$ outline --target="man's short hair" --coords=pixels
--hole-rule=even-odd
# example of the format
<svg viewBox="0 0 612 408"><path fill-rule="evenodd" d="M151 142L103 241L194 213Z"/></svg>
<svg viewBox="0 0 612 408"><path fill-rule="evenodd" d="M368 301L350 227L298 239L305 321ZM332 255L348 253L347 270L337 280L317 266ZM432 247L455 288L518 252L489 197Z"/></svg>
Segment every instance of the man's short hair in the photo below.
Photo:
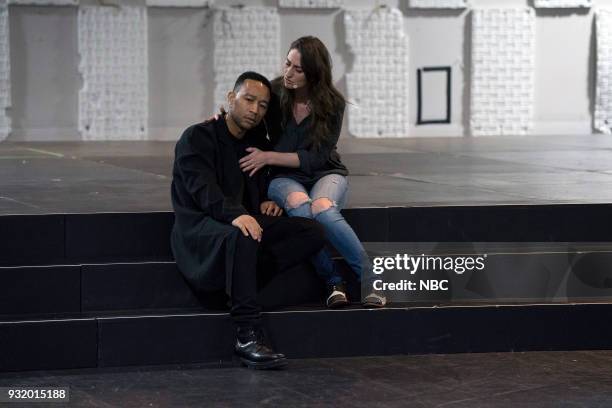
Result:
<svg viewBox="0 0 612 408"><path fill-rule="evenodd" d="M237 79L234 85L233 92L237 92L242 85L246 80L251 80L258 81L264 84L269 90L270 94L272 94L272 88L271 84L268 79L264 76L256 72L248 71L241 74Z"/></svg>

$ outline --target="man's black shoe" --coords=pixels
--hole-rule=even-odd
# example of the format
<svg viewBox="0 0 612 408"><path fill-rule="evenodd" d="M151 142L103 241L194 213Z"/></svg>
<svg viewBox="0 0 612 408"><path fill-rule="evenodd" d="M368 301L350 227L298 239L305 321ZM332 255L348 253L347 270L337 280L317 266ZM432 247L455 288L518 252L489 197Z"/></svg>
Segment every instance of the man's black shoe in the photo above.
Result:
<svg viewBox="0 0 612 408"><path fill-rule="evenodd" d="M327 308L339 308L348 305L348 300L346 294L346 290L343 282L338 284L328 285L328 296L326 302Z"/></svg>
<svg viewBox="0 0 612 408"><path fill-rule="evenodd" d="M257 331L252 327L238 328L235 346L235 355L240 359L241 363L250 368L259 369L267 369L280 368L287 365L287 360L284 355L280 353L276 353L264 344L263 340Z"/></svg>

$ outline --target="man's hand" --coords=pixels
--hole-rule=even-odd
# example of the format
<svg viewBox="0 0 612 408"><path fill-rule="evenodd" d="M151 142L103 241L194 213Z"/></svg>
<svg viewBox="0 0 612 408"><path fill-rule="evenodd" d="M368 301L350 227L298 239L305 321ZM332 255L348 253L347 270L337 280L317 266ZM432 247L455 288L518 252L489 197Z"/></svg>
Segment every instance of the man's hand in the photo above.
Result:
<svg viewBox="0 0 612 408"><path fill-rule="evenodd" d="M245 236L249 236L261 243L262 234L263 230L259 224L256 219L249 215L244 214L238 217L233 220L231 224L236 227L240 229Z"/></svg>
<svg viewBox="0 0 612 408"><path fill-rule="evenodd" d="M279 216L282 214L283 210L273 201L265 201L261 203L260 208L262 214L265 215L275 216Z"/></svg>
<svg viewBox="0 0 612 408"><path fill-rule="evenodd" d="M243 172L250 172L249 177L252 177L256 172L267 164L268 155L266 154L269 152L261 151L259 148L250 147L245 150L250 153L239 160L240 166Z"/></svg>

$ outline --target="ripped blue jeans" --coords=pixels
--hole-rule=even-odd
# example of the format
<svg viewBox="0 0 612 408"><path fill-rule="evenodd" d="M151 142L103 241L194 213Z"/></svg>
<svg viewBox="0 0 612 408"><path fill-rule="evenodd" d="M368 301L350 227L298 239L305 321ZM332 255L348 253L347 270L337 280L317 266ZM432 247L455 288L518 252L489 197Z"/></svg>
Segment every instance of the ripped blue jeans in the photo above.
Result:
<svg viewBox="0 0 612 408"><path fill-rule="evenodd" d="M268 191L268 197L277 203L291 217L296 216L314 219L323 225L329 242L343 257L357 276L359 280L372 269L371 262L360 240L340 212L346 203L348 184L346 177L334 173L320 178L309 191L300 183L292 179L286 178L276 178L271 181ZM338 284L342 279L336 270L328 250L324 248L313 257L312 261L319 275L329 284ZM288 196L294 192L303 192L309 197L307 201L296 207L288 205ZM326 210L313 214L311 206L313 202L320 198L327 198L332 202L332 206Z"/></svg>

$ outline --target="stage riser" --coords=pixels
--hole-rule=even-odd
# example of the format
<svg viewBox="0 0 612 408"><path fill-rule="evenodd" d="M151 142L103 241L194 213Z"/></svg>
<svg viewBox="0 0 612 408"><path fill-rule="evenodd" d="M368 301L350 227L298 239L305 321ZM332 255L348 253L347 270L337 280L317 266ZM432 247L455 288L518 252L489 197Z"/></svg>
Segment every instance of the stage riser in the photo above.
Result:
<svg viewBox="0 0 612 408"><path fill-rule="evenodd" d="M102 311L148 309L165 309L180 308L202 309L200 304L178 270L174 262L164 263L85 265L77 266L0 267L0 319L5 319L28 315L75 314Z"/></svg>
<svg viewBox="0 0 612 408"><path fill-rule="evenodd" d="M223 314L204 316L152 317L133 319L99 319L100 342L99 347L99 367L115 366L209 362L231 359L232 347L234 339L232 322L228 315Z"/></svg>
<svg viewBox="0 0 612 408"><path fill-rule="evenodd" d="M63 368L81 368L96 367L98 360L98 323L94 318L88 319L64 321L39 321L19 323L0 322L0 370L5 371L28 370L39 370Z"/></svg>
<svg viewBox="0 0 612 408"><path fill-rule="evenodd" d="M114 257L170 258L170 232L175 218L172 213L109 213L107 214L75 214L66 216L66 256L67 260L92 259L115 259Z"/></svg>
<svg viewBox="0 0 612 408"><path fill-rule="evenodd" d="M81 266L51 266L49 267L18 267L0 268L0 318L13 315L72 313L77 313L81 311Z"/></svg>
<svg viewBox="0 0 612 408"><path fill-rule="evenodd" d="M184 311L203 310L203 308L226 309L227 300L221 296L206 294L196 295L185 280L174 262L153 262L138 264L113 264L70 266L0 267L0 320L12 320L27 318L57 317L109 311L165 310L171 309ZM277 277L260 295L260 303L270 308L286 305L310 303L321 303L323 285L313 269L296 268ZM339 265L346 273L347 265L339 261ZM359 287L354 283L350 288L354 290Z"/></svg>
<svg viewBox="0 0 612 408"><path fill-rule="evenodd" d="M556 305L545 306L421 309L408 309L290 312L265 313L264 322L274 346L292 358L305 358L432 353L591 349L612 349L612 328L609 324L612 313L612 307L605 305ZM204 343L211 358L200 361L229 360L231 356L232 327L228 315L167 318L142 318L136 323L124 318L104 319L100 324L102 365L142 365L155 359L155 363L177 362L185 351L175 346L185 342L184 337L192 336L200 339L197 344ZM153 335L170 346L163 348L146 340ZM214 354L210 348L213 344L219 345Z"/></svg>
<svg viewBox="0 0 612 408"><path fill-rule="evenodd" d="M0 245L7 250L0 251L0 266L45 265L142 261L172 261L170 245L170 232L174 219L172 213L160 212L158 213L121 213L42 215L0 216Z"/></svg>
<svg viewBox="0 0 612 408"><path fill-rule="evenodd" d="M0 216L0 243L1 247L0 254L0 265L28 265L51 264L61 264L65 258L65 215L23 215L21 216Z"/></svg>
<svg viewBox="0 0 612 408"><path fill-rule="evenodd" d="M149 262L137 264L103 264L74 266L0 267L0 320L55 316L65 314L73 317L81 313L170 310L189 311L208 309L226 311L227 299L222 290L217 293L194 293L173 262ZM611 281L612 252L605 246L593 245L587 253L566 245L530 247L521 247L514 243L507 251L531 250L529 254L520 255L503 253L490 255L487 259L488 274L469 272L459 275L439 270L426 272L425 277L434 281L451 279L448 290L388 291L387 298L398 303L462 304L486 301L492 303L521 302L525 303L584 302L588 299L606 299L612 296ZM268 309L307 304L323 305L324 293L323 281L319 278L312 267L306 264L275 276L272 280L263 281L258 301ZM337 266L347 284L349 300L359 301L361 289L355 275L343 259L337 259ZM388 282L399 282L412 276L401 270L385 272L384 278ZM380 244L366 244L366 249L375 254Z"/></svg>
<svg viewBox="0 0 612 408"><path fill-rule="evenodd" d="M275 347L293 358L309 358L432 353L612 349L612 305L552 305L546 306L408 309L290 312L265 313L264 322ZM0 371L15 370L215 362L231 360L232 324L228 314L101 318L72 321L24 323L16 322L0 323Z"/></svg>
<svg viewBox="0 0 612 408"><path fill-rule="evenodd" d="M344 210L344 214L363 242L533 242L612 241L612 222L609 216L612 211L612 205L605 204L577 205L498 206L466 207L360 208ZM168 260L172 259L169 241L170 232L173 222L173 214L169 212L152 213L122 213L9 216L0 216L0 229L3 233L0 240L3 250L0 254L0 266L107 262L126 262L132 260Z"/></svg>
<svg viewBox="0 0 612 408"><path fill-rule="evenodd" d="M82 312L88 312L129 309L200 308L200 304L178 270L175 263L147 263L145 264L126 264L86 265L82 266Z"/></svg>

